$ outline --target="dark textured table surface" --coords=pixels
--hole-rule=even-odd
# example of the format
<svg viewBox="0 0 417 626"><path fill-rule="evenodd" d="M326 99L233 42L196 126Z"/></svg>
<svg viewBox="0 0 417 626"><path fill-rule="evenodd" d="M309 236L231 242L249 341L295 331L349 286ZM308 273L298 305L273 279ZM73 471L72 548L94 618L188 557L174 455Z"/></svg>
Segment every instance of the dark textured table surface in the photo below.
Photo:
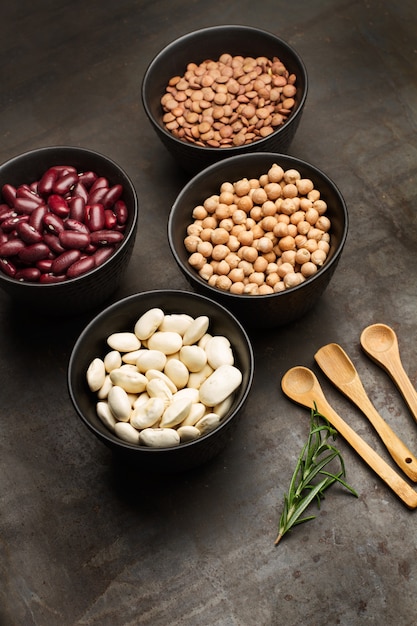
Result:
<svg viewBox="0 0 417 626"><path fill-rule="evenodd" d="M273 546L285 491L308 429L308 411L291 403L280 391L280 380L285 371L298 363L316 370L334 408L392 465L378 436L360 412L318 373L312 355L327 342L339 342L350 355L377 410L417 453L417 426L390 378L363 354L358 341L363 328L376 321L391 325L397 332L403 363L413 383L417 385L417 261L417 6L413 0L356 0L227 2L108 0L90 1L17 0L2 7L0 23L0 157L2 161L28 149L53 144L81 145L109 155L127 171L136 186L140 204L139 229L132 260L122 285L113 300L141 290L171 287L189 289L171 257L165 233L169 208L187 178L156 138L139 100L141 80L149 61L167 42L195 28L222 23L246 23L275 32L299 50L309 72L310 88L305 111L290 153L319 166L335 181L347 201L350 217L349 238L333 280L318 305L303 320L270 332L251 332L257 362L254 387L232 441L214 461L184 475L150 479L115 465L108 450L89 433L74 413L66 390L66 367L73 343L89 319L89 314L63 322L31 317L30 311L18 311L4 294L0 293L0 505L0 623L4 626L124 626L140 624L154 626L390 625L409 626L416 623L417 547L416 512L408 510L340 437L337 442L345 458L348 481L358 490L358 500L336 487L329 491L315 520L295 528L277 547Z"/></svg>

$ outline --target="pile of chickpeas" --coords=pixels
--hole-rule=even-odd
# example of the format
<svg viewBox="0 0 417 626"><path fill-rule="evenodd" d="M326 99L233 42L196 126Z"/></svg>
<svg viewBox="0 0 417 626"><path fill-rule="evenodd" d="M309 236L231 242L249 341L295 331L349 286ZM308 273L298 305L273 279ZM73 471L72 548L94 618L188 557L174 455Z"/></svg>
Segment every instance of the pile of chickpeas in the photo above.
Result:
<svg viewBox="0 0 417 626"><path fill-rule="evenodd" d="M225 53L217 60L207 60L198 65L194 63L189 63L183 76L175 76L171 78L161 99L161 103L164 113L163 122L167 130L181 140L204 147L224 148L245 145L269 135L285 122L295 105L297 91L295 74L291 74L279 58L233 56Z"/></svg>
<svg viewBox="0 0 417 626"><path fill-rule="evenodd" d="M315 274L326 261L330 248L330 237L331 221L326 215L327 205L310 179L303 178L297 169L285 170L275 162L268 171L257 179L243 178L234 182L223 182L218 193L206 198L201 205L195 206L192 213L193 222L188 225L184 244L189 254L188 262L210 286L235 294L262 295L277 293L296 286Z"/></svg>

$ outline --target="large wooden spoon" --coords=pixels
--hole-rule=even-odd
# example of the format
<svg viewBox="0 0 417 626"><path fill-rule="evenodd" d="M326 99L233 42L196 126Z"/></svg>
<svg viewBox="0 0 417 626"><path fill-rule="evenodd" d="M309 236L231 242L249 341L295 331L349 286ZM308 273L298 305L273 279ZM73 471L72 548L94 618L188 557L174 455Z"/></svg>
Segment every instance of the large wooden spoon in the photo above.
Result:
<svg viewBox="0 0 417 626"><path fill-rule="evenodd" d="M374 324L364 329L360 338L361 345L366 354L384 369L391 377L399 389L415 420L417 421L417 393L402 365L399 349L397 337L394 330L390 327L384 324Z"/></svg>
<svg viewBox="0 0 417 626"><path fill-rule="evenodd" d="M319 349L314 356L317 363L333 384L353 402L364 413L376 430L395 462L410 479L417 483L417 459L376 410L368 396L363 386L357 371L349 357L340 345L331 343Z"/></svg>
<svg viewBox="0 0 417 626"><path fill-rule="evenodd" d="M313 372L306 367L298 366L286 372L281 381L282 390L288 397L297 403L311 409L316 405L318 411L323 414L334 427L355 450L361 457L410 509L417 509L417 494L407 482L396 472L340 417L327 401L318 380Z"/></svg>

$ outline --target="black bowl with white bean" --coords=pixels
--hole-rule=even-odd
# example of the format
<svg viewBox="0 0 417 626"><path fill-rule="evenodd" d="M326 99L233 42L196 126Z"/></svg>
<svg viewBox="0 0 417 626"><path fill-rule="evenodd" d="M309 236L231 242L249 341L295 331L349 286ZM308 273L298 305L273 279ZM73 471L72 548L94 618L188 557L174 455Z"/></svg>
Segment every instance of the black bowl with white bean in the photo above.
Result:
<svg viewBox="0 0 417 626"><path fill-rule="evenodd" d="M79 416L92 433L112 450L117 458L144 470L153 472L182 471L201 464L214 456L225 446L234 428L238 426L241 413L250 391L254 374L254 355L248 335L236 318L219 304L191 291L157 290L132 295L113 304L96 316L82 332L73 349L68 366L68 386L70 398Z"/></svg>

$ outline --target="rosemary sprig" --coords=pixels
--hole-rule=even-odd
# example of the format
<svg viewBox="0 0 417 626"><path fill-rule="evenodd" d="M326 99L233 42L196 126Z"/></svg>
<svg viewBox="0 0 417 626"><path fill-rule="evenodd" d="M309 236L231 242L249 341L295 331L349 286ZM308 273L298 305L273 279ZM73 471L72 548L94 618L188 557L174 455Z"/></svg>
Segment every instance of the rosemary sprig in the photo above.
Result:
<svg viewBox="0 0 417 626"><path fill-rule="evenodd" d="M284 495L284 507L280 518L278 535L275 541L276 546L283 536L294 526L315 519L314 514L306 517L301 517L312 501L316 499L318 508L324 496L324 491L337 481L354 495L358 496L357 492L343 480L345 476L345 465L340 451L329 443L329 438L336 439L337 433L324 416L318 412L316 404L311 411L310 430L308 438L299 457L289 486L288 493ZM324 469L330 463L335 460L340 468L336 474Z"/></svg>

